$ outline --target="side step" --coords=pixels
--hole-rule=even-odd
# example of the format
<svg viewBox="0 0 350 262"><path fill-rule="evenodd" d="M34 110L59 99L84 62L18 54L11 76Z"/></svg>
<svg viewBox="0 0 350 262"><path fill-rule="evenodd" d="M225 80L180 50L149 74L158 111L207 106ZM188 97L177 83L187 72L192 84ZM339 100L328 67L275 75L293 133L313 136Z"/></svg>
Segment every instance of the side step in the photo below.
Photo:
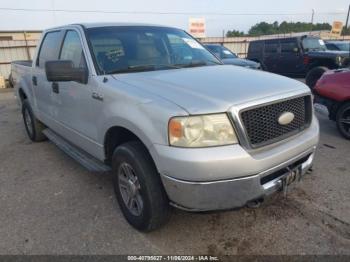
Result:
<svg viewBox="0 0 350 262"><path fill-rule="evenodd" d="M91 172L107 172L111 170L111 168L92 156L73 145L60 136L58 135L48 128L46 128L43 132L48 139L63 151Z"/></svg>

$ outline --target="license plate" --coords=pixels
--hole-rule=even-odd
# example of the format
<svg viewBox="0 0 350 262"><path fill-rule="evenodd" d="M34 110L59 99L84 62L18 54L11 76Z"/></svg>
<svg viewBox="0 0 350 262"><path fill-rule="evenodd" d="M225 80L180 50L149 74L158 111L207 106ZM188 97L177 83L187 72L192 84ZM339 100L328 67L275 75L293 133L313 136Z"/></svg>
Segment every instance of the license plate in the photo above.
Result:
<svg viewBox="0 0 350 262"><path fill-rule="evenodd" d="M284 193L285 196L287 196L288 189L290 186L292 184L297 181L300 181L301 177L301 166L299 166L292 169L289 169L289 170L288 174L284 177L282 179L282 189Z"/></svg>

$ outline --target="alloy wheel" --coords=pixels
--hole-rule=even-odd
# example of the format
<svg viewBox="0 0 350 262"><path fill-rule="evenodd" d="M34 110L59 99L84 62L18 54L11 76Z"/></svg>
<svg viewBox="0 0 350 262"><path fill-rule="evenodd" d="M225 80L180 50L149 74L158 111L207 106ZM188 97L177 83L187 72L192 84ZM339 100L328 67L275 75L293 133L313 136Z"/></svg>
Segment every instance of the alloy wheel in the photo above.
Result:
<svg viewBox="0 0 350 262"><path fill-rule="evenodd" d="M118 179L119 189L124 203L132 215L136 216L140 216L143 210L144 204L140 191L141 187L137 176L133 168L130 164L124 162L119 165L118 171Z"/></svg>

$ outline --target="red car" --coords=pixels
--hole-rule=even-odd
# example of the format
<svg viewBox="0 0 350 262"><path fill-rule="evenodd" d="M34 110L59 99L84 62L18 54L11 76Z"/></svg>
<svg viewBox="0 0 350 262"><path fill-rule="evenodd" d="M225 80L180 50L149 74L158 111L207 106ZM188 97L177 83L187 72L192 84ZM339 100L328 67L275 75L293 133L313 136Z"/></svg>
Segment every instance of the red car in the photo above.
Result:
<svg viewBox="0 0 350 262"><path fill-rule="evenodd" d="M341 69L339 70L327 71L318 81L314 89L315 97L315 102L320 103L324 105L328 108L329 114L329 118L337 123L337 126L340 132L345 138L350 139L350 69Z"/></svg>

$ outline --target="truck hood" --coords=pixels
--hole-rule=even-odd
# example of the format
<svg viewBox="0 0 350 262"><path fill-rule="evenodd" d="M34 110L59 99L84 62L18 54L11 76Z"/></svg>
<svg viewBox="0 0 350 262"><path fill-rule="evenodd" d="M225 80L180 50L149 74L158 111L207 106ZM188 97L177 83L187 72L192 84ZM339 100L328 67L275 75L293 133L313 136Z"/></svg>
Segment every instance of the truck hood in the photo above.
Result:
<svg viewBox="0 0 350 262"><path fill-rule="evenodd" d="M253 101L259 99L299 90L310 91L305 85L298 81L273 74L229 65L220 65L218 66L208 66L192 68L188 68L135 73L119 74L114 75L115 80L128 84L161 97L176 104L184 109L191 114L226 112L231 106Z"/></svg>
<svg viewBox="0 0 350 262"><path fill-rule="evenodd" d="M334 58L338 56L343 57L349 57L349 52L345 51L339 51L328 50L324 51L310 51L306 54L311 57L322 58Z"/></svg>

